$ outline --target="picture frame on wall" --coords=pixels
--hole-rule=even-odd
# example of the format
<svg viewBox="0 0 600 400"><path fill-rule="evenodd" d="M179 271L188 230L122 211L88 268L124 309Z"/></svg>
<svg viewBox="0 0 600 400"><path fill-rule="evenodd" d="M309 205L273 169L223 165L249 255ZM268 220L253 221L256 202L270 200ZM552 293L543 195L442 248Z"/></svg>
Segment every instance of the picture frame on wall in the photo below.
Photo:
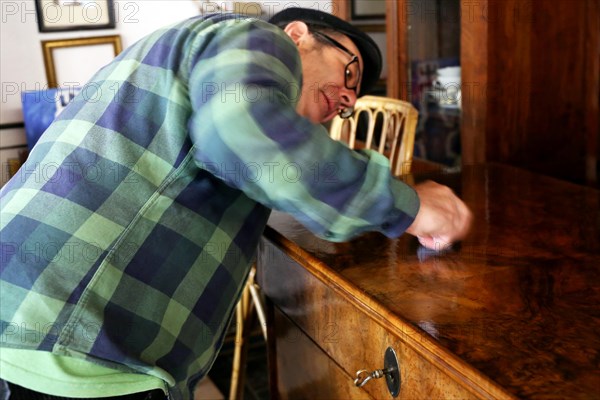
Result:
<svg viewBox="0 0 600 400"><path fill-rule="evenodd" d="M114 5L114 0L35 0L36 12L39 32L56 32L82 30L107 29L114 29L116 25Z"/></svg>
<svg viewBox="0 0 600 400"><path fill-rule="evenodd" d="M108 63L122 51L122 44L120 35L103 36L69 39L50 40L42 41L42 48L47 80L49 89L64 86L67 82L71 86L83 86L95 72ZM80 63L81 59L85 59L86 63Z"/></svg>
<svg viewBox="0 0 600 400"><path fill-rule="evenodd" d="M386 0L351 0L351 17L353 20L368 19L384 19L386 11Z"/></svg>

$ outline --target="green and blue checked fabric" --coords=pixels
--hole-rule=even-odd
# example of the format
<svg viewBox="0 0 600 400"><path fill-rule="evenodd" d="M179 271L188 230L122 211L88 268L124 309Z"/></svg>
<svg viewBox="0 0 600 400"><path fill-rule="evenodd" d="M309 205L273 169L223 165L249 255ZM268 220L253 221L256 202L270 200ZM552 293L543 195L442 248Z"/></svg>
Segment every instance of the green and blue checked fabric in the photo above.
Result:
<svg viewBox="0 0 600 400"><path fill-rule="evenodd" d="M354 152L329 138L325 129L299 116L295 110L301 87L301 61L296 47L283 31L265 22L224 15L191 19L154 33L121 53L114 61L100 70L46 131L19 172L1 191L1 287L1 346L38 350L84 359L116 369L153 375L169 383L172 398L188 398L196 382L207 373L217 354L271 209L288 212L315 233L332 241L343 241L370 229L397 237L412 223L420 202L412 189L390 176L388 160L374 152Z"/></svg>

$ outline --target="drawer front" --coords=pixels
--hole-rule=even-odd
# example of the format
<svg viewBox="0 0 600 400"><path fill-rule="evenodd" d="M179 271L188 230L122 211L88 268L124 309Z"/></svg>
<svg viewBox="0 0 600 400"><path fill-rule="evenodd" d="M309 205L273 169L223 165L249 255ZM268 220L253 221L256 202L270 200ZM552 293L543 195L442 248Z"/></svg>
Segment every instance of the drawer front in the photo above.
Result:
<svg viewBox="0 0 600 400"><path fill-rule="evenodd" d="M355 387L350 376L344 371L291 321L275 307L274 314L276 363L277 367L277 390L280 399L299 400L313 399L368 400L372 399L364 390Z"/></svg>
<svg viewBox="0 0 600 400"><path fill-rule="evenodd" d="M421 356L410 347L398 336L391 333L329 287L336 283L325 284L266 240L262 243L258 262L259 268L259 282L264 292L277 307L289 318L332 360L342 369L351 385L357 370L365 369L371 370L382 368L385 349L389 346L396 351L400 366L402 384L398 398L412 400L417 398L440 399L460 399L477 398L473 393L454 380L441 369ZM378 399L392 398L387 389L385 378L369 381L363 388L371 397ZM305 367L298 363L277 365L284 370L290 368L292 374ZM277 357L280 358L280 349L284 345L288 348L294 348L293 343L278 343ZM330 384L325 379L317 383L325 388ZM288 372L278 371L279 376ZM354 387L357 394L361 389ZM347 399L355 396L352 392Z"/></svg>

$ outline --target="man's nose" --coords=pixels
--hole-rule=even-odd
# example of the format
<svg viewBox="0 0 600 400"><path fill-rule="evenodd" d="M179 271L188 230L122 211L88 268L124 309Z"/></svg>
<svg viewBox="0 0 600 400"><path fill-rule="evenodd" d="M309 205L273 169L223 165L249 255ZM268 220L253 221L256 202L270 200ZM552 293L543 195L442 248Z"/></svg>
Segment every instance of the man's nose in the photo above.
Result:
<svg viewBox="0 0 600 400"><path fill-rule="evenodd" d="M350 107L354 107L354 105L357 99L357 95L355 91L352 89L348 89L344 87L340 91L340 106L344 108Z"/></svg>

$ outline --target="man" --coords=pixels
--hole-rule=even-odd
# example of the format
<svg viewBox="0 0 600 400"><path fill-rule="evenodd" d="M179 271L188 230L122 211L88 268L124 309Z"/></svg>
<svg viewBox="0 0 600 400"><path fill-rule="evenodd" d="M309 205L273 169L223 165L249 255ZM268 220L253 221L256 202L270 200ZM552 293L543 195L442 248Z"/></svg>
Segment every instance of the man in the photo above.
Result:
<svg viewBox="0 0 600 400"><path fill-rule="evenodd" d="M188 399L197 381L209 371L220 346L271 208L289 212L313 232L332 241L343 241L371 229L395 238L407 230L429 247L461 239L468 230L470 211L447 189L431 182L413 189L390 177L388 160L375 152L355 152L330 139L321 124L339 114L349 115L358 94L368 90L381 71L381 56L373 41L350 25L324 12L290 8L271 18L272 24L224 14L195 18L155 33L130 47L98 73L49 128L32 151L27 163L1 191L2 283L0 376L12 391L31 399L43 392L51 396L101 398L129 394L133 400L150 396ZM336 165L336 176L321 177L319 166Z"/></svg>

